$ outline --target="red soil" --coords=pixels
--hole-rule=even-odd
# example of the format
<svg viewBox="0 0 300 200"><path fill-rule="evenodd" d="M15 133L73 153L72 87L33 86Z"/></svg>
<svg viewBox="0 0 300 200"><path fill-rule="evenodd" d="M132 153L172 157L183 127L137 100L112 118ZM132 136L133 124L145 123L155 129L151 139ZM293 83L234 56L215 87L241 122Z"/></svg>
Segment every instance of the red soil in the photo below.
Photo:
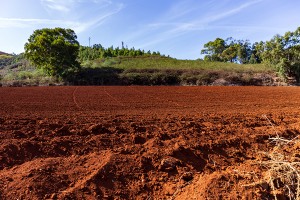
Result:
<svg viewBox="0 0 300 200"><path fill-rule="evenodd" d="M268 152L274 145L267 139L278 134L282 137L293 138L299 134L300 88L294 87L149 87L131 86L129 87L50 87L0 88L0 199L172 199L266 199L273 198L270 186L253 182L261 177L261 167L252 163L261 157L260 151Z"/></svg>

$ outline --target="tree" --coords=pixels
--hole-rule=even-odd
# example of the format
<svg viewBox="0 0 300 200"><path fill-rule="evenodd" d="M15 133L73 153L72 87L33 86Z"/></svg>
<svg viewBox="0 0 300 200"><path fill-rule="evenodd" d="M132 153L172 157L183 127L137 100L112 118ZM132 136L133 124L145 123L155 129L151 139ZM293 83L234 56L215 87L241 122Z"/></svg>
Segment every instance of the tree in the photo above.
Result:
<svg viewBox="0 0 300 200"><path fill-rule="evenodd" d="M29 37L28 41L25 45L25 57L31 61L35 66L44 70L51 76L58 76L63 77L67 75L71 71L79 67L80 66L76 59L77 59L79 48L79 42L77 41L77 37L74 31L70 29L56 28L52 29L48 28L41 29L35 30L33 34Z"/></svg>
<svg viewBox="0 0 300 200"><path fill-rule="evenodd" d="M237 47L236 45L232 45L230 46L223 51L221 55L223 59L223 61L225 61L236 62L237 54Z"/></svg>
<svg viewBox="0 0 300 200"><path fill-rule="evenodd" d="M251 45L248 40L244 41L242 40L238 40L235 45L237 46L237 58L238 62L242 64L249 63L250 57L251 59L252 51Z"/></svg>
<svg viewBox="0 0 300 200"><path fill-rule="evenodd" d="M213 41L211 41L205 44L204 45L205 48L200 52L203 54L208 54L203 58L206 60L211 61L232 62L243 64L248 63L251 57L252 53L252 47L248 40L245 41L241 40L236 40L231 37L230 37L225 40L221 39L222 38L217 38Z"/></svg>
<svg viewBox="0 0 300 200"><path fill-rule="evenodd" d="M300 26L296 31L292 32L286 32L283 36L279 35L275 35L271 40L264 43L263 50L261 53L261 57L264 62L276 66L278 72L284 77L291 76L295 77L297 82L300 83Z"/></svg>
<svg viewBox="0 0 300 200"><path fill-rule="evenodd" d="M223 52L226 48L226 43L223 39L219 38L217 38L213 41L209 41L208 43L204 44L205 49L204 49L200 52L203 54L207 54L204 59L206 60L213 61L224 61L223 57L222 59L222 54Z"/></svg>
<svg viewBox="0 0 300 200"><path fill-rule="evenodd" d="M262 54L264 51L264 42L260 41L262 42L256 42L252 45L251 50L252 48L252 52L250 57L249 62L251 64L261 63L262 61Z"/></svg>

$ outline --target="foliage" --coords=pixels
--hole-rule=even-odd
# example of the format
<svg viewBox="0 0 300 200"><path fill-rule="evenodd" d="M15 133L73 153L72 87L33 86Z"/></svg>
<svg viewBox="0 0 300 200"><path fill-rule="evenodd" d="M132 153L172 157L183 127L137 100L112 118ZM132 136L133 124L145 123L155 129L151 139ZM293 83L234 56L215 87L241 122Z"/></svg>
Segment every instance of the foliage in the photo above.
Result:
<svg viewBox="0 0 300 200"><path fill-rule="evenodd" d="M37 69L24 60L21 59L23 55L18 55L16 59L16 64L7 66L0 70L0 74L2 77L1 83L5 86L12 85L12 86L33 85L59 85L63 84L78 85L210 85L219 79L223 79L229 82L228 84L236 84L249 85L258 83L258 85L262 82L252 81L256 74L274 74L274 69L265 64L246 64L242 66L234 63L210 62L198 60L179 60L165 57L153 56L118 57L98 59L84 62L87 64L79 68L76 73L71 74L62 80L55 77L49 77L43 69ZM251 74L249 79L246 76L247 74Z"/></svg>
<svg viewBox="0 0 300 200"><path fill-rule="evenodd" d="M152 51L145 52L144 50L132 48L130 49L124 47L120 48L119 47L115 48L112 46L108 48L104 48L101 44L96 44L91 47L84 46L80 46L79 53L79 58L78 56L79 61L83 63L83 62L91 60L106 58L125 56L135 57L136 56L160 56L160 52L150 52Z"/></svg>
<svg viewBox="0 0 300 200"><path fill-rule="evenodd" d="M251 45L247 39L246 41L240 40L235 40L231 38L228 38L225 40L218 38L205 44L204 49L200 52L205 55L204 60L212 61L227 62L231 62L245 64L247 63L254 64L263 62L267 65L276 69L279 75L286 79L289 77L294 77L299 84L300 80L300 27L293 32L286 32L283 36L279 35L275 35L271 40L264 42L257 42Z"/></svg>
<svg viewBox="0 0 300 200"><path fill-rule="evenodd" d="M79 64L76 59L77 59L79 48L79 44L77 40L77 37L74 31L70 29L56 28L53 29L45 28L43 29L35 30L33 34L29 37L28 41L25 45L25 57L29 59L34 65L46 71L48 75L53 76L59 76L63 77L67 75L71 71L79 67Z"/></svg>
<svg viewBox="0 0 300 200"><path fill-rule="evenodd" d="M13 62L13 56L9 55L0 55L0 69L4 67L4 66L11 65Z"/></svg>
<svg viewBox="0 0 300 200"><path fill-rule="evenodd" d="M210 61L223 61L222 57L221 55L226 48L226 44L224 40L220 38L217 38L213 41L209 41L208 43L204 44L205 49L204 49L200 52L203 54L207 54L209 55L205 56L205 60Z"/></svg>
<svg viewBox="0 0 300 200"><path fill-rule="evenodd" d="M274 68L268 65L260 64L246 64L242 66L239 64L234 63L216 62L211 62L199 60L180 60L172 58L163 57L159 57L155 56L156 57L146 57L124 58L114 58L115 64L109 66L124 69L165 69L188 70L218 70L223 71L244 72L248 71L263 72L273 72Z"/></svg>
<svg viewBox="0 0 300 200"><path fill-rule="evenodd" d="M19 66L23 66L27 64L27 62L25 58L24 59L24 55L22 52L21 54L15 55L16 54L10 55L0 55L0 69L7 67L13 69L13 68L17 68Z"/></svg>
<svg viewBox="0 0 300 200"><path fill-rule="evenodd" d="M286 32L283 36L279 35L275 35L272 39L268 41L263 44L263 49L260 53L263 61L269 64L276 66L278 71L281 75L285 77L290 76L294 76L299 83L300 81L300 26L296 31L292 32Z"/></svg>
<svg viewBox="0 0 300 200"><path fill-rule="evenodd" d="M229 78L237 74L238 80L236 77L234 84L252 85L252 83L256 85L262 85L266 82L258 80L254 77L258 74L274 74L274 69L262 64L247 64L242 67L238 64L232 63L209 62L198 60L179 60L171 58L155 56L151 56L147 57L143 56L136 57L117 57L101 59L85 62L85 65L72 77L67 78L68 84L75 85L212 85L217 79L232 80ZM252 74L249 78L243 74Z"/></svg>
<svg viewBox="0 0 300 200"><path fill-rule="evenodd" d="M245 64L245 63L259 63L259 61L256 57L255 51L247 39L246 41L240 40L236 40L230 37L225 40L221 39L222 38L217 38L213 41L209 41L208 43L204 44L204 49L200 50L202 54L206 54L204 58L204 60L209 61L230 62ZM251 62L250 61L251 58Z"/></svg>
<svg viewBox="0 0 300 200"><path fill-rule="evenodd" d="M47 76L44 71L36 69L21 69L21 68L17 70L8 70L3 76L0 84L6 86L32 86L49 85L62 84L62 80L53 77Z"/></svg>

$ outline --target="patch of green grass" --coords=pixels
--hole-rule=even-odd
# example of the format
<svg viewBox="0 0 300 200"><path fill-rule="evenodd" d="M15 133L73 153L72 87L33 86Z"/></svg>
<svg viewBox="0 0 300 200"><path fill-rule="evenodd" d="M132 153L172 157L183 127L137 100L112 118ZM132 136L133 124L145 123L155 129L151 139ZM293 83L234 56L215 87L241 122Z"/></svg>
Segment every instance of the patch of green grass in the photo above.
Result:
<svg viewBox="0 0 300 200"><path fill-rule="evenodd" d="M3 59L9 59L13 57L14 56L10 55L9 55L4 54L0 55L0 60Z"/></svg>
<svg viewBox="0 0 300 200"><path fill-rule="evenodd" d="M179 60L166 57L154 56L142 57L119 57L93 60L82 63L82 68L76 72L71 74L63 80L56 77L50 77L44 72L33 67L29 62L24 59L15 63L4 66L0 68L0 84L5 85L14 85L18 86L27 85L55 85L59 84L84 85L215 85L223 82L227 85L264 85L267 81L269 85L273 85L273 77L276 76L276 69L264 64L251 64L243 65L231 63L215 62L208 62L200 60Z"/></svg>
<svg viewBox="0 0 300 200"><path fill-rule="evenodd" d="M263 64L245 64L243 65L234 63L214 62L208 62L200 60L179 60L171 58L163 57L155 57L129 57L109 58L105 60L100 60L90 61L89 65L94 67L113 67L126 70L131 69L157 69L161 70L162 69L167 70L165 69L178 70L207 70L220 71L241 72L253 72L258 73L265 72L263 73L270 72L275 72L275 69L270 66Z"/></svg>
<svg viewBox="0 0 300 200"><path fill-rule="evenodd" d="M33 69L35 70L30 70L24 69L26 70L7 70L2 76L1 81L1 85L8 86L14 86L33 85L37 85L35 86L42 85L50 85L59 84L57 83L63 84L61 80L57 80L57 78L47 76L44 71Z"/></svg>

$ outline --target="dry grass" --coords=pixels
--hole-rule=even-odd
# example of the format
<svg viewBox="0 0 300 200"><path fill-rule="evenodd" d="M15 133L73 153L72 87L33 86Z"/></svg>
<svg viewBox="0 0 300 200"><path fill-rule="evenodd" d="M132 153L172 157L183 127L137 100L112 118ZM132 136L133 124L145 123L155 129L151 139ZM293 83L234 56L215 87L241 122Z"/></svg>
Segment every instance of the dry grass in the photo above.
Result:
<svg viewBox="0 0 300 200"><path fill-rule="evenodd" d="M260 156L261 155L259 160L252 164L261 166L261 175L258 175L261 177L259 181L244 186L246 187L259 185L268 190L275 200L282 199L291 199L300 200L300 153L296 153L300 148L300 140L298 136L292 139L287 139L280 137L274 126L268 118L264 116L268 121L273 128L275 132L276 136L269 139L274 145L270 151L266 152L259 152Z"/></svg>
<svg viewBox="0 0 300 200"><path fill-rule="evenodd" d="M266 171L264 177L265 181L270 185L271 192L276 200L280 197L287 197L290 199L300 199L300 157L296 156L299 155L290 151L296 148L293 147L300 145L300 141L296 138L288 140L278 137L274 138L269 138L276 143L274 148L269 152L260 152L267 157L268 160L258 162Z"/></svg>

